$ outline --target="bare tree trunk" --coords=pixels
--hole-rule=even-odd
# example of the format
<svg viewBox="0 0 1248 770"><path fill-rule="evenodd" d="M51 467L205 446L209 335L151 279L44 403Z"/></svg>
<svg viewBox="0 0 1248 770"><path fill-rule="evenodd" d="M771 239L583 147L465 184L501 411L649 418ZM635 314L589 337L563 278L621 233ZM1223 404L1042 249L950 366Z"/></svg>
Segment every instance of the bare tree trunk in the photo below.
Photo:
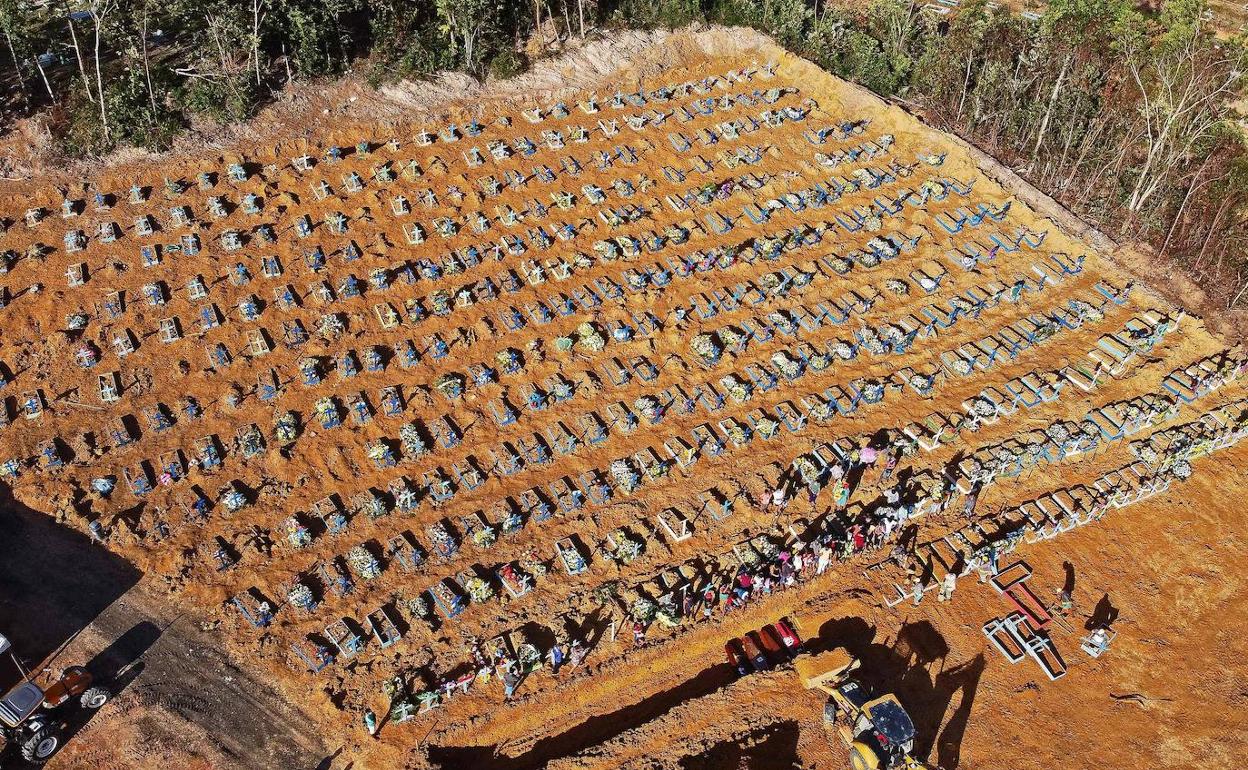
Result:
<svg viewBox="0 0 1248 770"><path fill-rule="evenodd" d="M58 101L51 87L45 71L38 55L37 54L34 58L35 63L50 99L54 104Z"/></svg>
<svg viewBox="0 0 1248 770"><path fill-rule="evenodd" d="M151 77L149 53L147 44L148 14L149 8L145 2L142 19L141 36L141 52L150 105L152 110L153 122L158 111Z"/></svg>
<svg viewBox="0 0 1248 770"><path fill-rule="evenodd" d="M254 62L256 82L259 87L261 83L259 40L260 10L260 4L261 0L253 0L253 26L252 35Z"/></svg>
<svg viewBox="0 0 1248 770"><path fill-rule="evenodd" d="M94 45L94 58L96 77L97 92L99 96L99 103L102 127L106 139L111 139L111 132L108 122L106 101L104 97L101 65L100 60L100 47L103 18L111 9L105 4L97 4L92 7L91 11L94 21L95 30Z"/></svg>
<svg viewBox="0 0 1248 770"><path fill-rule="evenodd" d="M565 23L569 40L573 37L573 32L570 19L570 15L568 5L568 0L562 0L561 4L563 9L563 13L565 17Z"/></svg>
<svg viewBox="0 0 1248 770"><path fill-rule="evenodd" d="M17 55L12 40L11 33L6 30L5 36L8 46L22 96L22 98L28 113L31 107L31 102L30 97Z"/></svg>
<svg viewBox="0 0 1248 770"><path fill-rule="evenodd" d="M1069 53L1064 60L1050 96L1047 107L1037 134L1036 141L1031 153L1033 161L1039 151L1047 131L1048 126L1068 68L1072 58Z"/></svg>
<svg viewBox="0 0 1248 770"><path fill-rule="evenodd" d="M578 13L579 19L580 36L584 39L585 33L584 7L583 9L584 0L577 0Z"/></svg>
<svg viewBox="0 0 1248 770"><path fill-rule="evenodd" d="M973 60L972 54L968 52L965 74L960 97L957 109L957 119L960 120L962 115L965 100L969 87L969 81L971 74L971 67Z"/></svg>
<svg viewBox="0 0 1248 770"><path fill-rule="evenodd" d="M286 52L286 46L283 39L281 46L282 48L282 55L287 77L286 83L286 87L289 88L293 81L292 71L290 65L288 56Z"/></svg>
<svg viewBox="0 0 1248 770"><path fill-rule="evenodd" d="M90 81L86 73L85 64L77 38L75 28L72 19L67 19L67 23L71 36L72 43L75 51L78 66L85 90L89 100L94 104L96 100L91 88Z"/></svg>

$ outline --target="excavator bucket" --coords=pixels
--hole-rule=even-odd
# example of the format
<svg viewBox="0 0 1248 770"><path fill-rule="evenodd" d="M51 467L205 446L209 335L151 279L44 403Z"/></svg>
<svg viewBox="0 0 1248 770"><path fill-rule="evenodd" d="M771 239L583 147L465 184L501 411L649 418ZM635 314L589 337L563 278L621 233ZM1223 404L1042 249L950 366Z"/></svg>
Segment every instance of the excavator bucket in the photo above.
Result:
<svg viewBox="0 0 1248 770"><path fill-rule="evenodd" d="M838 648L818 655L799 657L795 663L795 669L805 688L829 691L846 674L858 667L858 661L844 649Z"/></svg>

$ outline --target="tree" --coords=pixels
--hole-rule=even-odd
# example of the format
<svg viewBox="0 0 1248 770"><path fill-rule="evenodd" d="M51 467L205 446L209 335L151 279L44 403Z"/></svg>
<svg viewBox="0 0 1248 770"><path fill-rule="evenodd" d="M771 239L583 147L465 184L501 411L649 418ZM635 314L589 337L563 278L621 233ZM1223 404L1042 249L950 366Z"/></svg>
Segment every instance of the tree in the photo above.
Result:
<svg viewBox="0 0 1248 770"><path fill-rule="evenodd" d="M499 0L436 0L436 8L441 24L440 29L452 46L452 55L460 59L464 68L475 74L480 74L485 51L484 46L489 39L496 34L495 21L502 12L502 6Z"/></svg>

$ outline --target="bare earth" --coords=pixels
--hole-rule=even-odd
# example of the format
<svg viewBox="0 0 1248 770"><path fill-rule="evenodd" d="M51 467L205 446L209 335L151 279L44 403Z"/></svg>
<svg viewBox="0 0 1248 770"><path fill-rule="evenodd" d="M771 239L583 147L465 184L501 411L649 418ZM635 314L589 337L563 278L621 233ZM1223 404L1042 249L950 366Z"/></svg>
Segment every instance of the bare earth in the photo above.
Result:
<svg viewBox="0 0 1248 770"><path fill-rule="evenodd" d="M83 724L49 768L681 768L841 768L847 755L821 724L822 695L804 690L790 669L738 678L723 657L726 640L788 615L815 651L841 645L863 658L868 683L897 693L915 719L921 756L945 769L1230 767L1248 748L1242 491L1245 448L1235 444L1191 459L1192 475L1137 503L1109 509L1093 482L1140 462L1130 444L1178 426L1240 420L1244 386L1235 377L1183 404L1161 389L1166 376L1204 360L1239 360L1231 344L1139 279L1152 271L972 149L747 31L710 29L592 43L513 82L474 86L453 78L371 94L349 83L279 105L225 143L4 184L0 252L47 246L0 277L12 300L0 313L6 425L0 429L0 461L21 460L20 473L3 481L0 626L28 660L82 661L119 684L121 695ZM1176 405L1134 435L994 481L981 493L974 522L927 504L904 532L933 583L1022 516L1028 502L1062 490L1103 517L1003 557L1032 567L1031 589L1050 609L1073 580L1074 612L1050 631L1069 672L1050 682L1030 659L1011 665L986 642L982 624L1011 610L1004 597L965 574L950 602L890 605L906 575L883 562L892 544L838 561L826 572L733 612L649 627L646 647L633 650L628 604L727 571L761 542L820 532L833 518L830 491L765 513L752 504L799 457L831 456L834 445L908 427L928 441L936 415L964 417L980 393L1051 373L1064 386L1052 401L1010 407L901 458L898 472L920 503L942 470L965 481L966 459L1061 422L1072 428L1094 409L1157 393ZM496 677L370 739L359 715L389 708L380 685L398 673L422 691L471 671L470 645L504 635L542 647L563 634L587 641L588 663L576 671L535 670L507 703ZM979 311L919 336L910 350L815 366L813 357L868 327L926 325L924 310L960 295L992 297ZM1073 299L1100 310L962 375L949 357L975 342L1007 340L1027 317L1070 310ZM819 230L818 242L654 283L657 267L698 250L765 247L764 236ZM1156 333L1120 366L1086 383L1088 352L1135 327ZM814 186L845 186L840 198L752 223L742 208ZM664 472L598 503L589 482L623 458ZM706 366L689 345L697 333L777 329ZM883 383L883 401L842 414L816 410L794 431L780 417ZM606 260L594 245L623 234L645 240L676 224L690 237ZM708 90L613 109L610 95L701 81ZM453 250L516 236L525 253L486 252L477 266L444 261ZM630 128L624 119L710 99L713 113ZM768 369L779 383L737 403L722 378ZM1109 623L1118 636L1100 660L1078 651L1089 618ZM517 531L474 544L464 519L479 512L497 534L509 512L521 513ZM516 352L521 369L478 386L469 367ZM569 400L529 409L524 393L563 378L575 388ZM481 121L482 135L418 147L417 133ZM196 234L199 255L163 250L160 264L145 268L138 251ZM871 475L856 486L845 515L870 512L884 489ZM433 311L436 292L466 290L473 303L418 319L408 301ZM449 618L427 591L455 580L466 609ZM514 474L499 472L506 453L542 442L553 462L523 456ZM486 143L528 137L535 152L492 160ZM813 145L803 134L866 119L862 132ZM512 598L498 575L506 567L533 574L533 590ZM272 624L255 628L230 600L272 604ZM298 414L299 437L282 452L274 421L289 410ZM335 658L315 674L291 650L320 644ZM589 569L571 576L554 548L570 537ZM430 449L421 455L399 446L400 426L414 421ZM458 550L438 559L428 528L445 521ZM367 618L388 616L403 638L383 649ZM631 204L647 212L635 222L611 226L598 212ZM959 264L956 249L989 248L1004 243L972 273ZM725 396L722 408L680 408L701 386ZM431 554L409 569L391 547L397 536ZM197 441L211 437L222 467L193 467ZM314 510L327 495L348 521L334 533ZM353 296L342 285L380 268L390 280ZM585 486L582 508L559 511L560 484ZM356 654L329 639L342 620L363 642ZM434 384L447 373L466 378L464 395L447 399ZM343 425L325 428L314 410L333 396ZM318 600L309 612L286 601L297 580ZM645 544L636 558L614 560L607 551L624 539ZM993 213L950 234L940 223L974 211ZM443 264L442 276L400 277L423 259ZM359 546L380 563L375 577L347 560ZM96 380L115 371L120 399L102 401ZM254 425L263 445L249 457L235 437ZM721 124L749 116L760 126L730 139ZM282 326L298 319L311 338L292 348ZM73 311L92 316L81 337L62 332ZM177 316L183 338L163 343L159 321ZM293 514L311 533L301 547L286 536ZM786 108L801 116L770 127L759 113ZM494 589L475 603L463 595L474 576ZM658 421L640 414L644 395L668 406ZM365 454L379 440L396 456L393 468ZM444 417L462 440L449 447L435 440ZM774 290L770 277L807 275L808 284ZM100 354L91 369L74 363L84 341ZM907 244L877 265L854 255ZM386 346L379 372L361 365L372 346ZM602 443L589 442L589 413L609 428ZM359 502L371 490L388 510L375 518ZM281 388L265 401L256 385L273 371ZM630 290L627 271L652 269L649 285ZM807 361L790 382L777 368L784 358ZM312 357L323 381L306 385L299 366ZM65 233L82 229L87 247L67 254ZM936 372L931 394L921 395L909 378ZM948 274L930 295L918 280L943 268ZM199 495L211 503L203 522L185 509ZM68 287L66 271L85 261L86 283ZM599 350L577 328L589 321L606 342ZM842 324L815 317L840 305L851 311ZM191 299L187 282L202 275L209 297ZM695 192L709 182L725 194L699 204ZM118 488L104 497L90 483L111 474ZM590 116L575 106L592 92L603 108ZM602 603L594 589L618 583L619 599ZM386 414L385 387L399 388L398 411ZM195 219L179 227L169 208L186 205ZM631 341L610 339L615 322L634 327ZM431 492L441 476L455 493L442 503ZM854 217L899 200L897 215ZM568 455L557 454L563 431L581 441ZM274 291L289 285L298 303L282 308ZM1007 289L1025 275L1031 288L1012 302ZM82 202L75 218L60 218L62 199ZM134 229L144 213L158 224L149 238ZM505 401L518 417L505 426L493 416ZM560 130L567 146L548 147L541 131ZM112 244L97 235L106 221L122 228ZM186 395L204 407L198 420L181 410ZM354 590L337 596L332 575L348 576ZM164 179L187 182L187 191L166 197ZM314 271L305 256L319 245L327 261ZM159 430L149 414L163 407L173 425ZM225 502L231 486L247 500L232 513ZM282 275L264 276L262 257L278 259ZM401 347L410 341L420 361L403 367ZM858 260L845 276L833 269L835 256ZM717 233L711 211L731 217L732 229ZM106 211L92 205L96 190L116 197ZM756 434L735 446L732 420ZM448 238L435 231L439 216L458 223ZM527 216L512 227L499 218L505 207ZM149 189L146 202L128 202L131 184ZM27 420L24 405L35 392L43 410ZM565 211L550 196L561 189L576 197ZM341 212L348 229L334 234L326 218ZM242 211L245 194L258 195L260 214ZM553 239L547 248L528 236L540 225ZM211 196L225 197L225 217L210 214ZM607 203L591 205L586 185L603 189ZM405 233L418 221L425 242L411 245ZM309 172L291 166L305 152L317 161ZM22 218L34 206L47 214L31 228ZM236 252L221 240L231 230L245 238ZM534 125L519 112L537 105L545 117ZM693 143L681 153L668 137L678 131ZM815 158L859 149L835 166ZM353 397L368 402L366 420L348 407ZM163 305L149 303L145 287L157 282ZM596 308L577 304L589 289L603 300ZM585 144L570 139L575 125L592 129ZM245 181L227 179L231 163L244 164ZM111 292L122 292L121 311L109 317ZM482 192L488 175L504 183L499 193ZM234 384L244 396L236 408L224 402ZM929 180L946 195L919 200ZM135 496L126 475L152 487ZM52 439L61 468L41 452ZM318 334L330 314L343 328ZM668 200L693 192L687 211ZM544 521L532 494L554 510ZM630 411L635 428L610 422ZM230 280L240 261L251 279ZM715 457L706 432L726 445ZM344 374L347 351L361 371ZM411 213L392 213L401 193ZM490 229L472 232L478 210ZM254 295L256 318L239 310ZM397 179L374 176L388 162ZM507 170L527 178L509 189Z"/></svg>

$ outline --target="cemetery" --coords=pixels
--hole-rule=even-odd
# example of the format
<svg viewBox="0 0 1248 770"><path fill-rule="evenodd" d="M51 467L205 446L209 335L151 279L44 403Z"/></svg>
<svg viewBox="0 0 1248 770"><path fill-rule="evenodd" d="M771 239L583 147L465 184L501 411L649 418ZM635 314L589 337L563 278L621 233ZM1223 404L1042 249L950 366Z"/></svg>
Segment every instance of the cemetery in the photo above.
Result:
<svg viewBox="0 0 1248 770"><path fill-rule="evenodd" d="M699 56L643 78L616 78L594 92L526 102L488 101L390 126L325 123L317 136L102 175L3 202L0 251L8 253L0 357L0 474L15 496L118 553L221 622L224 644L288 688L316 693L305 705L346 725L398 675L385 740L413 747L442 712L477 729L440 727L435 748L523 738L498 708L513 698L552 703L566 690L542 669L553 646L617 676L634 648L677 650L701 619L744 604L720 586L829 550L828 566L778 573L800 603L833 574L864 576L870 594L900 611L936 592L947 575L989 574L1002 594L1024 602L1023 589L993 572L997 561L1084 529L1109 528L1133 506L1197 478L1248 435L1247 356L989 173L961 142L793 57ZM1041 666L1047 683L1066 674L1036 634L1049 623L1038 611L985 625L985 653ZM1109 632L1084 643L1105 650Z"/></svg>

